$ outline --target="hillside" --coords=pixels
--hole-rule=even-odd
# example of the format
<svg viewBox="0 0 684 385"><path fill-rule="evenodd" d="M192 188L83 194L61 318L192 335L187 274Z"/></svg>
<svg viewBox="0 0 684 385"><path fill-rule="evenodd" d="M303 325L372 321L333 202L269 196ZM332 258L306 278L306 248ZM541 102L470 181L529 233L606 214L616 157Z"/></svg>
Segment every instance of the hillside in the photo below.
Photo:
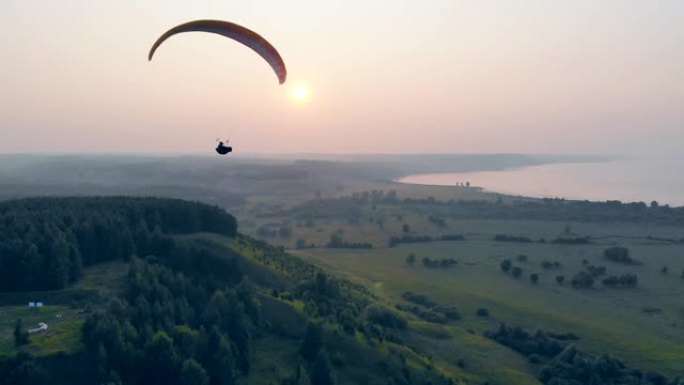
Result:
<svg viewBox="0 0 684 385"><path fill-rule="evenodd" d="M464 310L416 293L403 295L404 306L365 279L356 279L345 271L363 276L350 267L334 273L261 241L236 233L236 219L218 208L172 199L116 198L40 198L4 202L0 207L4 250L14 250L14 254L2 253L2 266L11 266L12 261L37 261L42 268L29 278L6 286L0 296L0 336L0 381L9 384L316 384L539 384L571 384L591 379L595 383L665 384L662 374L633 370L616 358L578 351L565 329L533 333L516 327L469 328ZM63 271L60 286L46 286L45 279ZM27 330L44 321L50 329L27 335ZM121 249L111 239L125 233L128 247ZM43 301L43 308L27 308L27 301ZM85 234L101 237L94 243Z"/></svg>
<svg viewBox="0 0 684 385"><path fill-rule="evenodd" d="M394 332L407 327L402 316L379 303L365 288L331 276L312 265L258 241L235 234L234 218L208 206L172 200L115 198L86 198L78 199L33 199L5 202L2 207L3 245L13 245L21 239L26 243L13 254L2 254L5 267L27 249L45 268L17 286L6 285L2 298L3 323L0 329L0 353L4 358L0 373L4 383L194 383L230 384L235 383L324 383L334 379L336 383L384 383L393 376L399 384L417 378L439 382L468 375L435 367L427 356L403 344ZM104 240L110 238L93 229L118 227L116 233L131 231L130 224L153 229L146 237L134 231L128 253L109 253L108 257L94 258L107 252L113 245L95 241L98 248L88 251L87 237L76 236L91 229ZM62 263L52 263L62 257L49 246L64 241L72 252L64 261L85 261L79 274L47 292L43 279L61 271ZM51 327L46 331L31 335L27 343L12 344L14 328L20 318L23 326L46 321ZM26 309L26 298L38 298L46 305L39 309ZM41 223L52 232L35 232L25 231ZM196 218L192 227L185 221L174 221L180 216ZM109 218L93 224L96 218Z"/></svg>

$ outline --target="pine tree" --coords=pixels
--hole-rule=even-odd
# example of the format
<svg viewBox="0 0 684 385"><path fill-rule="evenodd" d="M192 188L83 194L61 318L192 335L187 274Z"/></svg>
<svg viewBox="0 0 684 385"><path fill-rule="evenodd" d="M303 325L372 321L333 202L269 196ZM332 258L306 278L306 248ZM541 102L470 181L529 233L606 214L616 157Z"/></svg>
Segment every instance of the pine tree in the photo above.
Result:
<svg viewBox="0 0 684 385"><path fill-rule="evenodd" d="M60 289L65 287L68 283L70 279L70 253L69 246L65 239L61 236L52 243L50 252L48 264L47 279L49 289Z"/></svg>
<svg viewBox="0 0 684 385"><path fill-rule="evenodd" d="M23 330L23 321L20 319L18 319L15 325L14 335L15 345L17 347L25 345L29 343L29 334L27 331Z"/></svg>
<svg viewBox="0 0 684 385"><path fill-rule="evenodd" d="M209 385L209 377L206 371L198 362L193 359L188 359L183 362L181 370L180 379L180 385Z"/></svg>
<svg viewBox="0 0 684 385"><path fill-rule="evenodd" d="M334 383L332 376L331 367L330 361L327 354L324 350L320 350L312 367L310 376L312 385L333 385Z"/></svg>
<svg viewBox="0 0 684 385"><path fill-rule="evenodd" d="M322 326L318 323L313 321L308 323L305 332L300 348L300 352L305 359L309 361L313 361L316 357L323 345L323 331Z"/></svg>

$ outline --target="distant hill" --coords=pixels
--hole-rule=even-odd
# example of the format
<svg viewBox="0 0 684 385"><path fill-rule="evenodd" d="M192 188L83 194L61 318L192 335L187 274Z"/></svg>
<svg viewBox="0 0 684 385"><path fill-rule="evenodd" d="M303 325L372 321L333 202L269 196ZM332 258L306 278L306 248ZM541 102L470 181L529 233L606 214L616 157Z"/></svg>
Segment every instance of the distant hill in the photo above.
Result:
<svg viewBox="0 0 684 385"><path fill-rule="evenodd" d="M599 157L581 156L503 154L414 154L392 155L297 155L268 158L188 156L98 155L0 155L0 199L47 195L58 196L127 195L178 198L219 205L233 210L241 206L247 200L256 196L273 195L297 197L306 194L312 195L316 190L335 191L365 183L390 182L407 175L425 173L480 171L488 171L553 163L602 161Z"/></svg>

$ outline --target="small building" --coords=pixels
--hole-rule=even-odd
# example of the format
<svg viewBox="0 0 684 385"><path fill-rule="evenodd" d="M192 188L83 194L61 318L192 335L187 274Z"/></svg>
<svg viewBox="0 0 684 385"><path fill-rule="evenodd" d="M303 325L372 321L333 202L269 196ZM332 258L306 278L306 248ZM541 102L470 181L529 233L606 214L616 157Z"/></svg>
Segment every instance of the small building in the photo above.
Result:
<svg viewBox="0 0 684 385"><path fill-rule="evenodd" d="M29 309L30 308L36 307L36 303L34 302L29 302L28 305Z"/></svg>
<svg viewBox="0 0 684 385"><path fill-rule="evenodd" d="M38 308L43 307L43 303L41 302L36 302L36 307Z"/></svg>

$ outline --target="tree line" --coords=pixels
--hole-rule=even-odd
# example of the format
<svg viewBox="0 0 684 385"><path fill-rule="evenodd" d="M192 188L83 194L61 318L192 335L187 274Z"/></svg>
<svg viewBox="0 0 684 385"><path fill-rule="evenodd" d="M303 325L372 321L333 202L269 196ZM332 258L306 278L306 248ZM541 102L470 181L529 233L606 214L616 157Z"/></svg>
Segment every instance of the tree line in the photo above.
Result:
<svg viewBox="0 0 684 385"><path fill-rule="evenodd" d="M618 358L605 354L598 357L582 352L571 342L579 338L573 333L558 334L539 330L534 333L530 333L519 327L510 327L503 324L496 330L486 332L485 336L524 355L530 363L543 365L539 372L539 378L544 385L604 384L608 385L631 384L654 385L680 385L684 382L678 378L669 380L661 374L653 371L643 371L631 368Z"/></svg>
<svg viewBox="0 0 684 385"><path fill-rule="evenodd" d="M112 197L96 197L92 198L35 198L0 202L0 291L21 291L61 289L81 277L83 267L116 259L128 260L134 255L148 255L165 246L164 234L181 234L199 232L210 232L234 236L238 230L235 218L218 207L172 199Z"/></svg>

